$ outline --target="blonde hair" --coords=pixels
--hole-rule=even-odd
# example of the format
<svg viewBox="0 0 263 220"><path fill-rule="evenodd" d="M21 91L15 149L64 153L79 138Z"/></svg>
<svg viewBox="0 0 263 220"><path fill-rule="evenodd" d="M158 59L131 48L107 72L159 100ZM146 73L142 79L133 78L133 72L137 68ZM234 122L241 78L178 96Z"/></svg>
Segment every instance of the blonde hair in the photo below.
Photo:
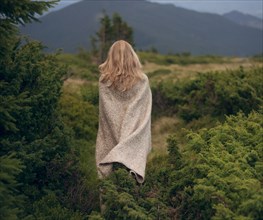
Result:
<svg viewBox="0 0 263 220"><path fill-rule="evenodd" d="M100 74L101 72L100 82L109 83L108 87L112 86L116 89L121 91L125 91L130 89L140 79L142 79L143 74L142 70L142 66L139 59L137 55L130 44L123 40L117 40L111 47L108 53L106 61L99 66Z"/></svg>

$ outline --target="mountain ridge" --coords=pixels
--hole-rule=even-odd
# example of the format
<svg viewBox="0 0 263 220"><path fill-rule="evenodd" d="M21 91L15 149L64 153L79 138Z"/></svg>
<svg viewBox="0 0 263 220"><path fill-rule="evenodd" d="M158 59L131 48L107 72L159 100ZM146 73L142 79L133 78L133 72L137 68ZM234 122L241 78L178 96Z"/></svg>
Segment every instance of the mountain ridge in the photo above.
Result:
<svg viewBox="0 0 263 220"><path fill-rule="evenodd" d="M135 43L138 49L148 49L153 47L162 53L171 53L190 52L194 54L236 55L243 56L262 53L262 42L260 37L262 37L262 31L253 28L241 26L230 21L222 16L210 13L202 13L174 6L173 4L161 4L141 0L136 2L124 1L81 1L68 6L57 11L54 11L40 18L43 24L38 24L34 23L21 28L22 33L27 34L34 38L42 41L52 50L63 47L65 52L76 52L78 47L82 47L89 48L90 41L89 37L95 34L99 27L99 18L104 8L109 15L115 12L119 13L128 24L133 27L134 31Z"/></svg>
<svg viewBox="0 0 263 220"><path fill-rule="evenodd" d="M255 16L248 14L246 14L236 10L233 10L227 13L223 14L223 16L234 22L238 24L255 28L263 30L263 20Z"/></svg>

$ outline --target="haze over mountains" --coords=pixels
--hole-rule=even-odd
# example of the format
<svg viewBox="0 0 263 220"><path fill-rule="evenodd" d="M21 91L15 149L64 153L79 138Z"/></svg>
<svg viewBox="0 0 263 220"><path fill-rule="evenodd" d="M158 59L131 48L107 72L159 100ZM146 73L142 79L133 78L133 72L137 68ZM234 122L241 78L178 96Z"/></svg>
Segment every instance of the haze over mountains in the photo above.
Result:
<svg viewBox="0 0 263 220"><path fill-rule="evenodd" d="M50 51L54 50L58 48L63 48L65 52L76 52L78 47L90 48L90 36L95 34L99 27L99 20L104 9L110 15L117 11L129 25L133 27L136 47L139 49L148 49L152 47L156 48L160 53L173 53L190 52L193 54L203 54L226 55L245 56L263 53L262 30L256 28L238 24L239 23L223 16L215 14L198 12L177 7L171 4L162 4L149 2L144 0L130 1L83 1L76 3L57 11L48 14L40 19L43 23L34 23L21 28L22 33L29 35L33 38L41 41L48 46Z"/></svg>

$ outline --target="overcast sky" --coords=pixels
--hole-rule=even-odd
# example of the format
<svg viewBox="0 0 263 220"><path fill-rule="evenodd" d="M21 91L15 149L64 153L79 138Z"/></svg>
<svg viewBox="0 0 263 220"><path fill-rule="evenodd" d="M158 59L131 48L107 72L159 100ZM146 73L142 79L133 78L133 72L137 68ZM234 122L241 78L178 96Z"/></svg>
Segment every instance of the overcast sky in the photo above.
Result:
<svg viewBox="0 0 263 220"><path fill-rule="evenodd" d="M208 12L221 14L234 10L236 10L256 16L263 18L263 0L147 0L149 1L163 3L171 3L177 6L178 6L199 11L204 12ZM60 8L76 2L80 0L62 0L56 8ZM90 0L84 0L87 1L92 1ZM135 0L130 0L133 1L137 1Z"/></svg>
<svg viewBox="0 0 263 220"><path fill-rule="evenodd" d="M150 0L154 2L167 3L172 3L178 6L203 12L211 12L221 14L234 10L237 10L246 13L262 17L263 5L263 1L261 0Z"/></svg>

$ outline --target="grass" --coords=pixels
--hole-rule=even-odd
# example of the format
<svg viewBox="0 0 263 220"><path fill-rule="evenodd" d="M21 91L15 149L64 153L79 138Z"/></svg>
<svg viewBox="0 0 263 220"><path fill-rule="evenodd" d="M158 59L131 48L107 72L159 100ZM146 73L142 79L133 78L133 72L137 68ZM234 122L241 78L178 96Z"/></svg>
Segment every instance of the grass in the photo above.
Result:
<svg viewBox="0 0 263 220"><path fill-rule="evenodd" d="M219 64L219 63L197 64L190 64L186 66L175 64L167 66L161 66L157 64L153 63L145 63L143 66L143 70L149 77L151 83L154 83L159 81L168 80L175 82L179 79L184 78L193 79L197 73L204 73L213 71L217 71L232 70L239 69L241 65L244 69L249 69L256 66L258 67L262 67L263 69L263 62L259 62L249 58L232 58L229 63L225 63Z"/></svg>
<svg viewBox="0 0 263 220"><path fill-rule="evenodd" d="M225 57L210 55L197 56L193 56L189 53L174 54L162 55L157 53L151 52L138 52L140 58L143 64L147 62L159 64L157 65L170 65L175 64L184 65L195 64L200 63L198 64L211 63L220 63L229 62L229 59Z"/></svg>
<svg viewBox="0 0 263 220"><path fill-rule="evenodd" d="M59 61L67 65L69 70L68 76L70 76L70 78L80 79L84 79L90 81L94 81L98 80L99 75L97 65L92 64L91 59L89 56L90 55L76 54L78 55L71 54L67 54L63 53L65 54L60 54L58 57Z"/></svg>

